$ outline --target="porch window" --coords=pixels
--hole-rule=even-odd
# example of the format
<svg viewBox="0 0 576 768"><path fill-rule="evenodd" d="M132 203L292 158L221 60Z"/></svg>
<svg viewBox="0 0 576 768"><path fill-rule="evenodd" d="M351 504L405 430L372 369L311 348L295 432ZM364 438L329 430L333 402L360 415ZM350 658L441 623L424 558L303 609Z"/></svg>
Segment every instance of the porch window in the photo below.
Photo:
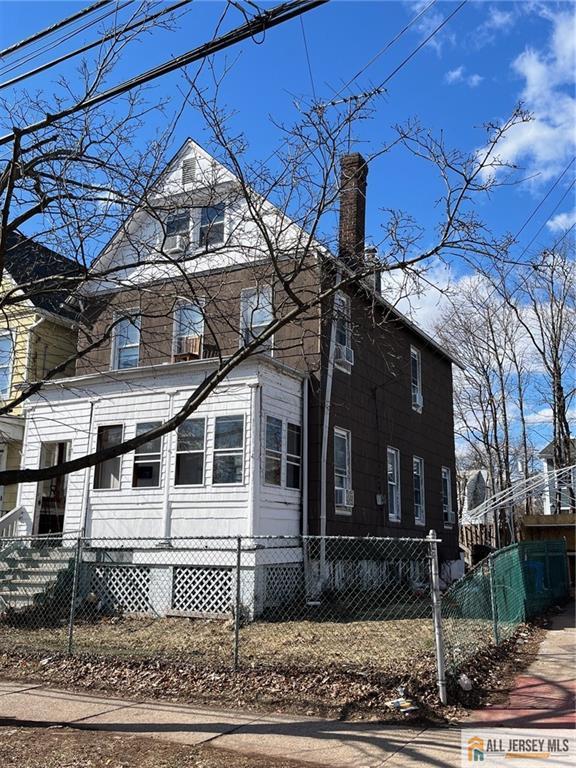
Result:
<svg viewBox="0 0 576 768"><path fill-rule="evenodd" d="M389 520L396 521L400 521L401 517L401 502L400 479L400 454L398 450L392 447L388 447L387 452L387 476L388 498L388 508Z"/></svg>
<svg viewBox="0 0 576 768"><path fill-rule="evenodd" d="M270 485L282 486L282 456L283 434L283 424L282 420L271 416L266 416L266 423L265 467L265 482Z"/></svg>
<svg viewBox="0 0 576 768"><path fill-rule="evenodd" d="M134 455L134 461L132 487L160 487L160 474L162 443L162 438L160 437L143 444L136 449ZM136 424L136 436L141 435L161 425L161 422L146 422Z"/></svg>
<svg viewBox="0 0 576 768"><path fill-rule="evenodd" d="M204 318L202 307L195 303L189 302L181 302L176 307L174 319L174 354L176 359L200 359L202 352L201 348L204 329Z"/></svg>
<svg viewBox="0 0 576 768"><path fill-rule="evenodd" d="M135 367L139 366L141 318L140 314L134 312L118 321L114 328L113 353L113 369L123 369Z"/></svg>
<svg viewBox="0 0 576 768"><path fill-rule="evenodd" d="M0 397L6 398L9 394L10 390L11 377L14 346L13 338L11 332L3 329L0 333Z"/></svg>
<svg viewBox="0 0 576 768"><path fill-rule="evenodd" d="M454 511L452 505L451 480L451 470L446 467L442 467L442 499L444 523L447 527L454 523Z"/></svg>
<svg viewBox="0 0 576 768"><path fill-rule="evenodd" d="M204 481L205 447L205 418L195 418L186 420L178 427L177 436L176 470L175 485L202 485Z"/></svg>
<svg viewBox="0 0 576 768"><path fill-rule="evenodd" d="M420 525L425 525L425 502L424 479L424 462L422 458L415 456L413 458L413 498L415 522Z"/></svg>
<svg viewBox="0 0 576 768"><path fill-rule="evenodd" d="M335 505L338 510L351 510L354 504L351 477L351 435L349 431L335 427L334 434L334 473L335 495Z"/></svg>
<svg viewBox="0 0 576 768"><path fill-rule="evenodd" d="M241 293L241 342L246 345L250 343L264 331L273 321L272 286L264 286L259 288L244 289ZM272 346L272 339L269 339L262 344L262 349L271 350Z"/></svg>
<svg viewBox="0 0 576 768"><path fill-rule="evenodd" d="M301 436L302 428L298 425L288 423L287 428L286 476L286 487L294 489L299 489L301 484L302 443Z"/></svg>
<svg viewBox="0 0 576 768"><path fill-rule="evenodd" d="M423 406L422 384L421 365L421 354L419 350L411 346L411 388L412 408L421 413Z"/></svg>
<svg viewBox="0 0 576 768"><path fill-rule="evenodd" d="M118 489L120 485L121 461L121 455L113 458L107 459L95 465L94 480L93 489ZM108 425L98 427L96 451L98 452L121 444L123 439L123 425Z"/></svg>
<svg viewBox="0 0 576 768"><path fill-rule="evenodd" d="M239 415L216 417L215 424L212 484L240 484L243 480L244 445L244 417Z"/></svg>
<svg viewBox="0 0 576 768"><path fill-rule="evenodd" d="M201 217L199 243L200 247L208 247L212 245L218 245L224 242L225 204L216 204L218 205L203 207L201 210Z"/></svg>

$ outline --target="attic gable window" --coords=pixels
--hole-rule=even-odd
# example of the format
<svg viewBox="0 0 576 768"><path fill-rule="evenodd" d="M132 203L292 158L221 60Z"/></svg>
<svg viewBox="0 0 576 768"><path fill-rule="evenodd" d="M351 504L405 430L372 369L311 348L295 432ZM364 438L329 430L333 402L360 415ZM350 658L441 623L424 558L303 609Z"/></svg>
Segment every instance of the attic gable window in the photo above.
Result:
<svg viewBox="0 0 576 768"><path fill-rule="evenodd" d="M417 348L411 347L410 351L411 357L411 386L412 408L418 412L422 412L423 404L422 384L421 353Z"/></svg>
<svg viewBox="0 0 576 768"><path fill-rule="evenodd" d="M199 243L200 247L205 247L222 244L224 240L225 204L218 204L214 206L206 206L201 209L201 215L199 239Z"/></svg>
<svg viewBox="0 0 576 768"><path fill-rule="evenodd" d="M9 395L11 379L14 345L12 334L7 330L0 330L0 397L5 398Z"/></svg>
<svg viewBox="0 0 576 768"><path fill-rule="evenodd" d="M179 235L188 235L189 229L190 212L187 210L177 210L167 215L165 227L166 236L167 238Z"/></svg>

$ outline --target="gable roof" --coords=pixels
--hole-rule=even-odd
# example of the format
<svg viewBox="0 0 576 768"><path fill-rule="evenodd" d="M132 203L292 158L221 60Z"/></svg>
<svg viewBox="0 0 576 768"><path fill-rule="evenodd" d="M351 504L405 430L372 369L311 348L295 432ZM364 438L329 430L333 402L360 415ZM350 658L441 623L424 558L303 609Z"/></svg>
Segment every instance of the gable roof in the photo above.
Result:
<svg viewBox="0 0 576 768"><path fill-rule="evenodd" d="M48 278L55 277L81 275L84 270L74 261L63 256L18 232L12 232L8 235L3 267L17 286L44 280L42 289L29 294L29 301L38 309L70 319L78 317L75 308L67 302L70 296L70 291L63 288L57 279L52 284Z"/></svg>

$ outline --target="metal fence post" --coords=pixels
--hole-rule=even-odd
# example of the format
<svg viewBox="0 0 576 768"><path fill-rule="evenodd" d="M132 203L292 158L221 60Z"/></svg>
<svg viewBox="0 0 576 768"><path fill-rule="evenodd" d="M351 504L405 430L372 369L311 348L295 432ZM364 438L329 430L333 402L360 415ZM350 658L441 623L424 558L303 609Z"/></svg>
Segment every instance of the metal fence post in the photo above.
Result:
<svg viewBox="0 0 576 768"><path fill-rule="evenodd" d="M81 560L82 538L78 537L75 551L73 579L68 628L68 655L73 655L73 639L74 629L75 607L78 593L79 575Z"/></svg>
<svg viewBox="0 0 576 768"><path fill-rule="evenodd" d="M237 540L236 575L236 589L235 604L234 627L234 670L238 672L239 664L239 649L241 613L241 566L242 544L242 537L238 535Z"/></svg>
<svg viewBox="0 0 576 768"><path fill-rule="evenodd" d="M489 584L490 590L491 612L492 612L493 630L494 641L496 645L499 645L498 617L496 595L494 577L494 572L493 555L489 553L488 558Z"/></svg>
<svg viewBox="0 0 576 768"><path fill-rule="evenodd" d="M445 664L444 645L442 628L441 601L438 556L436 534L435 530L430 530L428 537L429 541L432 609L434 628L437 671L437 680L439 697L442 704L447 704L447 695L445 669Z"/></svg>

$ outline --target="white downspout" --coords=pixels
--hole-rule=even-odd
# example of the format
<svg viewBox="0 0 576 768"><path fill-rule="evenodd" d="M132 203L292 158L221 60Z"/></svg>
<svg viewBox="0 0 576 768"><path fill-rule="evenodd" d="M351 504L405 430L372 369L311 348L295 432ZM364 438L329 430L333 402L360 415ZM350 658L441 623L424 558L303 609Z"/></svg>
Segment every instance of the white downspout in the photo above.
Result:
<svg viewBox="0 0 576 768"><path fill-rule="evenodd" d="M82 505L80 513L80 534L82 537L86 536L86 528L89 500L90 478L91 466L85 467L84 476L82 500ZM94 408L94 401L90 401L90 412L88 424L87 443L87 449L86 453L90 453L90 449L92 440L92 427Z"/></svg>
<svg viewBox="0 0 576 768"><path fill-rule="evenodd" d="M259 524L259 515L260 511L259 506L261 474L260 454L261 432L260 421L261 385L258 383L252 385L251 398L251 449L250 453L251 461L251 474L249 487L247 531L249 536L257 535L260 533Z"/></svg>
<svg viewBox="0 0 576 768"><path fill-rule="evenodd" d="M309 531L308 510L308 435L308 413L309 391L308 393L309 382L308 377L305 377L302 384L302 532L303 536L307 536Z"/></svg>
<svg viewBox="0 0 576 768"><path fill-rule="evenodd" d="M169 541L171 534L171 510L170 495L171 485L170 483L172 463L172 452L174 436L174 432L169 432L165 441L166 445L166 459L164 463L164 487L162 517L162 536L164 540ZM174 392L168 394L168 421L172 418L173 414Z"/></svg>
<svg viewBox="0 0 576 768"><path fill-rule="evenodd" d="M326 486L327 478L327 459L329 439L329 431L331 404L331 396L333 375L336 332L336 320L334 310L334 296L333 299L333 308L330 333L330 337L324 401L321 454L320 479L320 577L320 585L322 589L325 578L325 554L326 541L325 543L327 516ZM337 284L340 280L341 275L338 270L335 278Z"/></svg>

